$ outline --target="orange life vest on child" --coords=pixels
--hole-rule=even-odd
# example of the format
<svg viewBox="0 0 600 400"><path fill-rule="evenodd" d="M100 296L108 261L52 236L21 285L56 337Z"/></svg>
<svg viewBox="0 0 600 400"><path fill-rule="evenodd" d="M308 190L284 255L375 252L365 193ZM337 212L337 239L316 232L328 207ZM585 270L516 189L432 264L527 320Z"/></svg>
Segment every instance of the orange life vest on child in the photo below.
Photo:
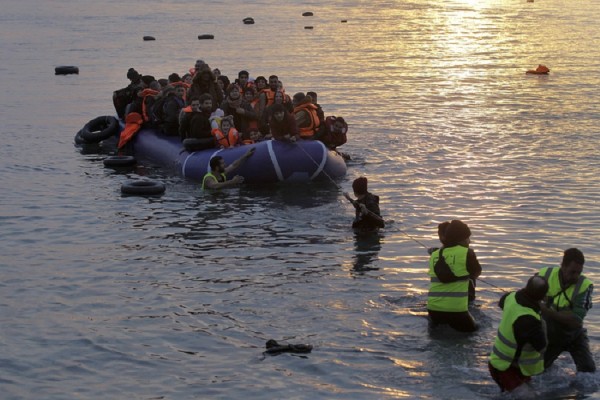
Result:
<svg viewBox="0 0 600 400"><path fill-rule="evenodd" d="M310 119L310 124L305 127L298 127L300 137L305 138L309 138L313 136L318 132L320 125L320 121L317 112L317 108L314 104L307 102L308 103L303 103L295 107L293 113L296 114L301 111L305 111L309 115Z"/></svg>
<svg viewBox="0 0 600 400"><path fill-rule="evenodd" d="M236 146L240 140L240 136L238 131L234 128L230 128L228 133L226 136L220 129L216 128L211 131L211 132L218 146L220 146L224 148L228 148Z"/></svg>

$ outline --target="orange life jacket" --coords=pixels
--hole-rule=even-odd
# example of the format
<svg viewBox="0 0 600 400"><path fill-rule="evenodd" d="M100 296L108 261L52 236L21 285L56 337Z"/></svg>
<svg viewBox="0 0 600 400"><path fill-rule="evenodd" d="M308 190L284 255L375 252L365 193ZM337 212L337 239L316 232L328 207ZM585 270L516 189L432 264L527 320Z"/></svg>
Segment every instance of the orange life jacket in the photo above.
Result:
<svg viewBox="0 0 600 400"><path fill-rule="evenodd" d="M152 89L146 88L141 92L142 102L142 115L144 122L148 122L150 120L150 116L148 113L146 101L147 97L151 97L156 96L161 92Z"/></svg>
<svg viewBox="0 0 600 400"><path fill-rule="evenodd" d="M273 104L274 103L275 93L277 92L271 91L273 90L266 88L268 89L264 89L259 93L264 93L266 98L265 108Z"/></svg>
<svg viewBox="0 0 600 400"><path fill-rule="evenodd" d="M305 127L298 127L300 137L305 138L309 138L313 136L317 133L320 126L320 121L317 112L317 108L313 103L307 102L299 105L294 108L293 113L296 114L301 111L305 111L310 117L310 122L309 126Z"/></svg>
<svg viewBox="0 0 600 400"><path fill-rule="evenodd" d="M125 118L125 126L122 132L121 131L118 147L119 150L126 145L140 129L143 123L143 119L141 115L137 112L133 112L128 114Z"/></svg>
<svg viewBox="0 0 600 400"><path fill-rule="evenodd" d="M230 128L228 133L226 136L220 129L216 128L211 131L214 138L218 145L223 147L228 148L233 147L237 145L240 138L239 132L234 128Z"/></svg>

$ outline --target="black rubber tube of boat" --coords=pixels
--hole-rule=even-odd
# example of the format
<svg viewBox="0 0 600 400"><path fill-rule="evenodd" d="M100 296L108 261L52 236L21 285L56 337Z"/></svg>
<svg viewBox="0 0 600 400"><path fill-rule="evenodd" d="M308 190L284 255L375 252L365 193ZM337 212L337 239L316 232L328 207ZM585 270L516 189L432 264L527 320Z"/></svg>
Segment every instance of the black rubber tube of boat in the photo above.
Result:
<svg viewBox="0 0 600 400"><path fill-rule="evenodd" d="M186 151L191 152L198 151L215 147L215 143L213 137L209 138L190 138L184 139L182 143Z"/></svg>
<svg viewBox="0 0 600 400"><path fill-rule="evenodd" d="M81 131L81 136L87 143L97 143L103 140L105 140L115 135L119 132L119 122L114 116L99 116L86 124Z"/></svg>
<svg viewBox="0 0 600 400"><path fill-rule="evenodd" d="M129 195L156 195L163 194L166 189L164 184L160 182L151 180L136 180L132 181L128 181L122 184L121 189L121 193Z"/></svg>

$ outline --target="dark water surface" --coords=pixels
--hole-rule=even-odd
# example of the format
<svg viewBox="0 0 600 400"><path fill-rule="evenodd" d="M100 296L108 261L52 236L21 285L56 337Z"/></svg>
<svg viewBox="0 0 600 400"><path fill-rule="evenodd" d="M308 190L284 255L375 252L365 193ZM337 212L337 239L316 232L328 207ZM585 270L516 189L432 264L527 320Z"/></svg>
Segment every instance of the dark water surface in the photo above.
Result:
<svg viewBox="0 0 600 400"><path fill-rule="evenodd" d="M599 1L435 0L414 1L246 2L139 1L7 0L0 14L0 135L0 387L3 399L181 399L202 398L385 399L398 398L461 399L500 398L487 370L487 358L500 316L496 303L503 290L517 289L540 267L559 263L563 249L574 246L585 251L587 277L599 281L600 195L600 95ZM83 154L73 147L73 135L92 117L113 114L111 92L125 85L128 67L160 78L174 72L182 74L200 57L232 78L243 68L253 76L278 74L289 93L316 90L327 115L343 115L350 124L349 141L342 149L352 155L347 178L336 182L348 191L353 178L366 174L372 192L380 195L387 228L378 236L356 237L348 228L354 212L332 181L292 187L243 187L216 194L203 194L198 185L149 164L119 172L102 167L103 154ZM451 218L463 219L473 230L472 244L484 268L474 314L482 329L471 337L427 330L425 304L428 287L426 247L437 244L436 224ZM561 357L552 369L532 382L539 399L600 398L597 373L576 377L570 357ZM140 175L164 181L167 193L159 198L121 197L120 183ZM312 354L263 356L264 344L269 339L314 345ZM600 349L600 316L594 307L586 319L594 354ZM54 76L55 65L78 65L80 75ZM524 72L542 63L552 69L549 76L527 76ZM197 34L214 33L215 41L198 41ZM255 18L256 25L241 24L247 15ZM143 35L155 35L156 42L142 42ZM301 17L303 11L314 11L314 17Z"/></svg>

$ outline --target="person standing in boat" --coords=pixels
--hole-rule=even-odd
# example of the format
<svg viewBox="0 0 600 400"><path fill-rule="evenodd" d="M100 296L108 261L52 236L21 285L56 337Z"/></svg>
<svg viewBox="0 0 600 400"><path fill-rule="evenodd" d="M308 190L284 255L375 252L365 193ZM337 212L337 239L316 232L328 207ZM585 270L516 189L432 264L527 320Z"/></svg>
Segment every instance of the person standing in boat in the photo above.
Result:
<svg viewBox="0 0 600 400"><path fill-rule="evenodd" d="M220 156L211 157L210 164L211 171L204 175L202 185L202 189L219 189L231 187L240 184L244 182L244 178L239 175L234 176L231 180L227 180L227 175L239 168L246 160L254 154L256 148L252 147L242 156L226 167L224 159Z"/></svg>
<svg viewBox="0 0 600 400"><path fill-rule="evenodd" d="M593 355L590 351L587 331L583 326L583 321L588 311L592 306L593 283L582 274L585 259L583 254L578 248L571 248L564 251L563 257L560 267L546 267L539 270L539 275L548 280L549 288L546 301L541 306L542 315L547 324L548 332L548 346L544 358L544 365L547 370L562 352L566 351L570 353L578 372L595 372L596 367Z"/></svg>
<svg viewBox="0 0 600 400"><path fill-rule="evenodd" d="M356 210L355 218L352 224L352 228L362 231L374 231L385 226L384 220L381 217L379 202L379 196L374 195L368 191L368 181L366 177L359 177L353 181L352 187L357 200L352 199L350 195L345 191L344 195L354 206Z"/></svg>
<svg viewBox="0 0 600 400"><path fill-rule="evenodd" d="M531 376L541 374L544 370L544 358L543 353L547 343L546 336L540 314L540 304L548 290L548 283L543 277L535 275L529 279L525 288L518 291L505 294L500 300L498 305L503 309L502 317L492 351L489 357L488 367L491 375L502 391L511 391L531 380Z"/></svg>
<svg viewBox="0 0 600 400"><path fill-rule="evenodd" d="M472 316L468 310L470 280L475 287L475 279L481 274L482 269L473 250L469 248L471 232L468 225L459 220L452 220L445 231L445 245L432 253L429 262L430 289L428 295L427 309L433 327L440 324L447 324L452 328L461 332L475 332L478 328Z"/></svg>
<svg viewBox="0 0 600 400"><path fill-rule="evenodd" d="M204 68L197 73L194 77L188 94L189 98L198 97L204 94L210 94L212 101L212 107L211 112L214 112L220 105L223 100L223 92L220 87L218 87L212 71L208 68Z"/></svg>

